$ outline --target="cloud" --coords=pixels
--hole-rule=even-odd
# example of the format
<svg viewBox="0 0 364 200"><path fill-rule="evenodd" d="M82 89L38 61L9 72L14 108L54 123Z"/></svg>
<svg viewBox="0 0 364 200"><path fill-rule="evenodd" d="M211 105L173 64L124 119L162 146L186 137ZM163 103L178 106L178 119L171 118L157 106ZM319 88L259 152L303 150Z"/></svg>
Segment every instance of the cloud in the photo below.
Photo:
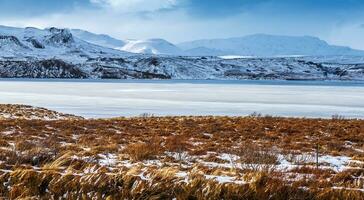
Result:
<svg viewBox="0 0 364 200"><path fill-rule="evenodd" d="M90 4L89 0L56 0L58 1L52 0L0 0L0 17L13 17L32 16L30 17L36 16L43 15L60 12L69 12L73 11L75 7L86 7Z"/></svg>
<svg viewBox="0 0 364 200"><path fill-rule="evenodd" d="M96 5L106 8L110 8L115 11L118 12L126 13L137 12L152 12L166 9L170 9L174 7L178 4L178 0L90 0L90 2Z"/></svg>
<svg viewBox="0 0 364 200"><path fill-rule="evenodd" d="M197 17L201 17L212 18L210 17L218 18L235 15L238 15L261 4L272 0L230 0L226 1L222 0L188 0L185 6L185 8L190 15Z"/></svg>
<svg viewBox="0 0 364 200"><path fill-rule="evenodd" d="M335 18L343 19L352 19L352 16L357 15L362 15L364 7L364 0L187 0L188 2L185 10L192 16L199 18L218 18L237 15L244 13L251 13L257 15L263 16L268 18L273 17L280 17L282 20L286 20L290 18L305 18L308 16L314 16L315 20L319 17L331 18L331 20L335 20Z"/></svg>

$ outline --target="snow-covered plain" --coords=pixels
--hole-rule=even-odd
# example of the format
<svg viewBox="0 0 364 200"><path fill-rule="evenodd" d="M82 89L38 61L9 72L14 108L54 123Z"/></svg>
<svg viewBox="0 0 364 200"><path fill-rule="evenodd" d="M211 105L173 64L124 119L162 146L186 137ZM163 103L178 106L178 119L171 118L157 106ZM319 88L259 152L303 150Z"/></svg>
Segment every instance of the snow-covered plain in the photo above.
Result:
<svg viewBox="0 0 364 200"><path fill-rule="evenodd" d="M237 116L248 115L256 112L264 115L306 117L320 117L329 118L335 115L353 118L364 118L364 82L359 82L283 81L178 81L174 80L162 81L145 80L103 81L29 80L19 80L1 79L0 84L0 103L19 104L25 104L44 107L62 112L69 113L91 118L102 118L122 116L138 116L144 113L159 115L222 115Z"/></svg>

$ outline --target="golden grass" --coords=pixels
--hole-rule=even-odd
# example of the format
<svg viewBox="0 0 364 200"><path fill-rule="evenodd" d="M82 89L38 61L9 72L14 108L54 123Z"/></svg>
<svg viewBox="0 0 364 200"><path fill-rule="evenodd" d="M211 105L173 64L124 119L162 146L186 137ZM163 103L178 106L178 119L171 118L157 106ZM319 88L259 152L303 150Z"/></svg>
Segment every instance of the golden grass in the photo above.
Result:
<svg viewBox="0 0 364 200"><path fill-rule="evenodd" d="M359 161L364 161L364 153L359 150L364 148L364 120L326 119L300 119L251 116L249 117L151 117L90 120L77 119L61 120L29 120L21 118L0 120L0 196L7 199L171 199L297 199L364 199L364 192L359 189L364 187L364 171L360 169L364 165ZM310 156L318 144L321 155L337 155L351 157L359 162L349 164L355 168L340 172L322 168L317 169L311 165L316 161ZM280 153L285 159L298 166L294 169L284 172L275 169ZM233 177L237 180L222 183L205 175ZM219 157L223 153L239 156L235 161L232 157L227 160ZM222 166L207 166L202 162L211 162ZM151 160L158 161L154 165Z"/></svg>

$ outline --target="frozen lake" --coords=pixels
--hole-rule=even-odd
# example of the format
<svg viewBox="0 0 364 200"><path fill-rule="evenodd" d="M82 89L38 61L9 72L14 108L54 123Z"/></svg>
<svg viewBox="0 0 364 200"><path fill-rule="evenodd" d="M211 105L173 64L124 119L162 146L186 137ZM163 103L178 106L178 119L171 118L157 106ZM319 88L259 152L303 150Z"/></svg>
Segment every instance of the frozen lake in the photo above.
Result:
<svg viewBox="0 0 364 200"><path fill-rule="evenodd" d="M237 116L248 115L254 112L265 114L283 116L316 117L330 117L336 114L347 117L364 118L364 82L335 82L271 81L177 81L169 80L165 81L123 80L108 81L70 80L28 80L24 79L18 80L0 79L0 103L19 104L24 104L43 107L63 112L94 118L98 118L122 116L137 116L143 113L151 113L157 115L222 115Z"/></svg>

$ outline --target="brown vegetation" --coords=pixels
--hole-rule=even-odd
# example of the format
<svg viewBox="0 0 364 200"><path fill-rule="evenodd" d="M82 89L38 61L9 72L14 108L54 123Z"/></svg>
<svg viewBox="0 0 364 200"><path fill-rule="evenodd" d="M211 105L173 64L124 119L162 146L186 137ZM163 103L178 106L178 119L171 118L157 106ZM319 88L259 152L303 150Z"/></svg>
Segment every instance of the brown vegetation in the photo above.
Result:
<svg viewBox="0 0 364 200"><path fill-rule="evenodd" d="M40 108L29 106L24 105L4 104L0 104L0 119L43 119L48 120L71 119L75 120L80 119L82 119L82 117L74 116L75 115L64 114L50 110L44 108Z"/></svg>
<svg viewBox="0 0 364 200"><path fill-rule="evenodd" d="M171 199L348 199L364 199L364 150L364 120L328 119L301 119L266 117L255 116L247 117L155 117L123 118L104 120L71 119L67 120L7 119L0 120L0 196L4 198L17 199L27 198L42 199ZM314 154L318 144L320 155L337 156L345 156L355 161L347 165L346 169L338 170L323 161L316 170ZM282 158L295 166L291 169L283 170L278 168Z"/></svg>

